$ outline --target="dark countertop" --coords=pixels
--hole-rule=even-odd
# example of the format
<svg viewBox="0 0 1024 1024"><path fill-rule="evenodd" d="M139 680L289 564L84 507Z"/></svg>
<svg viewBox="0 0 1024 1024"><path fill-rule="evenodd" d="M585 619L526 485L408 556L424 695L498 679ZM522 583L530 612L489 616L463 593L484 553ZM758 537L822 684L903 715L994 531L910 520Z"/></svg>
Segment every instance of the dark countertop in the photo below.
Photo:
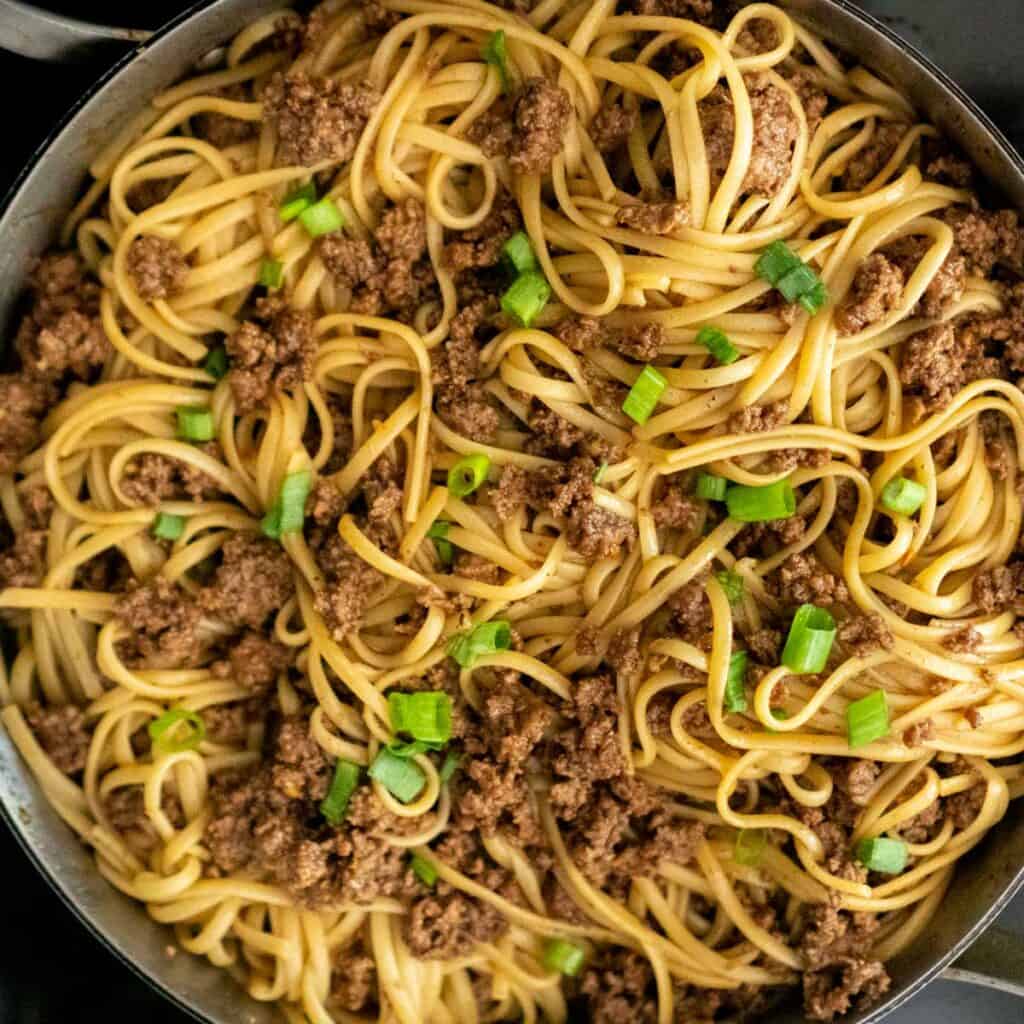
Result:
<svg viewBox="0 0 1024 1024"><path fill-rule="evenodd" d="M111 1024L184 1024L188 1018L170 1007L104 949L86 931L36 873L6 830L0 827L0 864L5 878L4 911L0 928L0 1024L65 1024L70 1021L101 1020ZM1023 0L985 0L984 4L957 0L862 0L862 5L931 56L993 117L1019 148L1024 151L1024 69L1019 53L1024 34ZM0 186L5 186L61 115L69 101L91 82L95 72L85 68L57 69L5 55L0 66L0 81L8 98ZM963 1021L983 1021L987 1024L1019 1024L1024 1014L1020 1003L1002 993L940 981L889 1019L895 1024L959 1024ZM91 19L124 24L130 16L133 27L156 27L163 17L185 8L186 3L155 0L131 4L116 0L92 0L87 6ZM1000 919L1001 926L1024 933L1024 897L1019 897ZM53 1L47 5L82 17L82 0Z"/></svg>

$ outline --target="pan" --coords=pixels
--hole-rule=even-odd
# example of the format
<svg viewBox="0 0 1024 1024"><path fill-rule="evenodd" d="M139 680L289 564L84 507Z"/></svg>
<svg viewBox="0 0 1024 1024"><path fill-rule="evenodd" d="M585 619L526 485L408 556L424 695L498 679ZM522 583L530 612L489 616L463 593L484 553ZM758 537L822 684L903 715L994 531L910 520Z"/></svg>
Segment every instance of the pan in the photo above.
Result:
<svg viewBox="0 0 1024 1024"><path fill-rule="evenodd" d="M0 323L9 330L30 262L52 244L90 163L114 131L138 112L147 99L178 80L198 63L205 68L217 62L221 46L249 20L288 6L285 0L213 0L197 4L155 33L100 27L38 10L13 0L0 0L0 47L39 59L74 61L110 59L111 48L128 49L71 110L19 176L0 207ZM168 933L148 917L143 908L112 889L96 871L92 860L51 809L6 734L0 731L0 808L15 837L56 892L102 943L179 1008L210 1024L268 1024L277 1017L273 1008L250 999L225 972L195 957L169 955ZM874 1024L899 1008L936 977L988 986L1024 997L1024 942L989 926L1024 883L1024 807L1012 805L1004 822L962 862L954 883L925 936L890 965L894 983L885 1000L868 1011L845 1018L846 1024ZM929 60L846 0L779 0L798 20L893 82L950 138L955 140L1009 203L1024 211L1024 161L974 103ZM772 1024L793 1024L803 1018L795 1011L781 1010L771 1017Z"/></svg>

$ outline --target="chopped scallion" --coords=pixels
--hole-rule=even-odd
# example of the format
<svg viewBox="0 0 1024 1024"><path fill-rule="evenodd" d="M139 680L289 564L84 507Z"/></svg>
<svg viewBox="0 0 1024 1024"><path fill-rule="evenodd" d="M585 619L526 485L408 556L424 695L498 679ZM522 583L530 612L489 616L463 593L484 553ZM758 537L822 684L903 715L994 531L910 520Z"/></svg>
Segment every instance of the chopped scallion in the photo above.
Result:
<svg viewBox="0 0 1024 1024"><path fill-rule="evenodd" d="M447 484L449 492L457 497L462 498L476 491L486 479L491 465L490 460L487 456L481 453L474 453L459 460L449 471L447 479Z"/></svg>
<svg viewBox="0 0 1024 1024"><path fill-rule="evenodd" d="M801 263L801 265L792 269L776 282L775 287L789 303L797 302L801 296L810 292L820 280L817 275L807 264Z"/></svg>
<svg viewBox="0 0 1024 1024"><path fill-rule="evenodd" d="M185 525L184 517L169 513L159 512L154 523L153 533L158 539L174 541L182 535Z"/></svg>
<svg viewBox="0 0 1024 1024"><path fill-rule="evenodd" d="M522 327L529 327L544 308L550 298L551 288L544 276L536 271L528 271L519 275L502 296L500 301L502 310Z"/></svg>
<svg viewBox="0 0 1024 1024"><path fill-rule="evenodd" d="M463 668L470 668L479 658L509 649L511 645L511 627L509 622L504 620L495 620L477 625L470 631L456 634L448 644L447 653Z"/></svg>
<svg viewBox="0 0 1024 1024"><path fill-rule="evenodd" d="M409 803L421 793L426 783L426 779L422 771L414 761L398 756L386 748L379 751L369 769L370 777L379 782L397 799L404 803Z"/></svg>
<svg viewBox="0 0 1024 1024"><path fill-rule="evenodd" d="M317 201L316 188L314 182L308 182L289 193L279 206L279 215L282 221L287 223L295 219L306 209Z"/></svg>
<svg viewBox="0 0 1024 1024"><path fill-rule="evenodd" d="M433 743L447 743L451 736L451 700L446 693L434 691L409 693L393 692L388 695L390 721L394 731L408 733L416 740Z"/></svg>
<svg viewBox="0 0 1024 1024"><path fill-rule="evenodd" d="M337 826L345 819L350 799L358 785L361 771L361 767L353 762L340 758L336 763L332 782L327 795L320 804L320 812L330 825Z"/></svg>
<svg viewBox="0 0 1024 1024"><path fill-rule="evenodd" d="M605 460L600 465L594 475L593 482L598 485L602 483L608 471L609 465Z"/></svg>
<svg viewBox="0 0 1024 1024"><path fill-rule="evenodd" d="M745 651L737 651L731 655L727 674L724 697L724 704L727 711L735 713L744 712L747 708L745 685L748 656Z"/></svg>
<svg viewBox="0 0 1024 1024"><path fill-rule="evenodd" d="M302 470L286 476L282 483L278 498L265 516L261 524L263 532L266 536L276 539L287 533L300 531L303 527L305 519L305 505L310 490L312 478L310 471Z"/></svg>
<svg viewBox="0 0 1024 1024"><path fill-rule="evenodd" d="M801 307L805 309L811 316L815 315L824 307L828 300L829 295L825 284L819 280L815 284L810 290L799 297L798 301Z"/></svg>
<svg viewBox="0 0 1024 1024"><path fill-rule="evenodd" d="M507 240L501 250L503 264L512 275L517 276L540 268L529 237L524 231L518 231Z"/></svg>
<svg viewBox="0 0 1024 1024"><path fill-rule="evenodd" d="M907 844L900 840L883 837L861 839L856 845L855 852L857 859L869 870L892 875L901 873L908 863L908 851Z"/></svg>
<svg viewBox="0 0 1024 1024"><path fill-rule="evenodd" d="M702 472L697 477L695 493L698 498L713 501L725 501L729 481L725 478Z"/></svg>
<svg viewBox="0 0 1024 1024"><path fill-rule="evenodd" d="M734 859L736 863L746 866L755 867L759 865L764 851L767 845L767 835L763 829L741 829L737 834L734 849Z"/></svg>
<svg viewBox="0 0 1024 1024"><path fill-rule="evenodd" d="M193 442L204 442L212 440L215 435L215 429L213 415L210 409L206 407L181 406L177 408L178 434L180 438Z"/></svg>
<svg viewBox="0 0 1024 1024"><path fill-rule="evenodd" d="M443 566L452 566L454 559L454 545L446 539L450 524L443 521L436 521L427 532L427 537L433 540L436 552L440 561Z"/></svg>
<svg viewBox="0 0 1024 1024"><path fill-rule="evenodd" d="M206 729L204 721L198 712L175 706L148 724L148 730L154 753L161 754L174 754L196 749L206 737ZM184 731L178 726L188 726ZM176 733L179 739L173 738Z"/></svg>
<svg viewBox="0 0 1024 1024"><path fill-rule="evenodd" d="M698 333L696 338L697 342L707 348L713 357L722 365L728 365L736 361L740 354L723 331L713 327L704 327Z"/></svg>
<svg viewBox="0 0 1024 1024"><path fill-rule="evenodd" d="M765 486L736 485L729 487L726 496L726 503L729 516L733 519L742 522L762 522L788 518L794 515L796 510L796 497L792 487L788 480L781 480Z"/></svg>
<svg viewBox="0 0 1024 1024"><path fill-rule="evenodd" d="M885 692L881 690L876 690L859 700L847 705L847 722L848 742L851 749L860 748L887 736L890 730L889 712Z"/></svg>
<svg viewBox="0 0 1024 1024"><path fill-rule="evenodd" d="M648 363L641 371L622 405L623 412L638 424L645 424L655 409L662 394L667 386L667 379L656 369Z"/></svg>
<svg viewBox="0 0 1024 1024"><path fill-rule="evenodd" d="M813 267L806 263L783 242L777 240L766 248L755 265L755 272L779 291L787 302L800 304L811 315L816 314L828 301L828 290Z"/></svg>
<svg viewBox="0 0 1024 1024"><path fill-rule="evenodd" d="M280 261L269 259L265 259L261 262L259 274L259 284L269 289L279 289L283 280L283 265Z"/></svg>
<svg viewBox="0 0 1024 1024"><path fill-rule="evenodd" d="M903 477L899 477L888 480L881 493L880 502L885 509L891 512L909 517L915 514L923 504L927 496L927 491L926 487L914 480Z"/></svg>
<svg viewBox="0 0 1024 1024"><path fill-rule="evenodd" d="M585 963L585 950L580 946L563 938L549 939L545 944L542 960L544 966L547 970L569 976L577 975Z"/></svg>
<svg viewBox="0 0 1024 1024"><path fill-rule="evenodd" d="M413 872L422 883L428 887L433 887L436 883L439 877L438 872L434 864L417 854L413 854L411 858L410 865Z"/></svg>
<svg viewBox="0 0 1024 1024"><path fill-rule="evenodd" d="M502 30L497 30L489 36L483 48L482 53L484 59L487 64L496 68L499 74L504 92L509 90L510 78L509 74L506 33Z"/></svg>
<svg viewBox="0 0 1024 1024"><path fill-rule="evenodd" d="M786 274L803 265L803 261L784 241L774 241L763 252L755 264L755 271L761 278L767 281L774 287Z"/></svg>
<svg viewBox="0 0 1024 1024"><path fill-rule="evenodd" d="M802 604L797 611L790 628L782 655L782 664L795 673L816 673L824 669L836 635L835 619L828 611L811 604Z"/></svg>
<svg viewBox="0 0 1024 1024"><path fill-rule="evenodd" d="M446 755L439 772L440 783L445 784L453 777L459 766L462 757L457 753L453 751L449 751Z"/></svg>
<svg viewBox="0 0 1024 1024"><path fill-rule="evenodd" d="M715 574L715 578L723 589L730 604L735 605L743 598L745 586L743 578L737 573L730 571L720 571Z"/></svg>
<svg viewBox="0 0 1024 1024"><path fill-rule="evenodd" d="M326 197L300 211L299 219L311 238L316 238L340 230L345 224L344 215L332 199Z"/></svg>
<svg viewBox="0 0 1024 1024"><path fill-rule="evenodd" d="M203 366L207 373L218 380L224 377L228 371L228 358L226 350L224 346L219 346L209 351Z"/></svg>

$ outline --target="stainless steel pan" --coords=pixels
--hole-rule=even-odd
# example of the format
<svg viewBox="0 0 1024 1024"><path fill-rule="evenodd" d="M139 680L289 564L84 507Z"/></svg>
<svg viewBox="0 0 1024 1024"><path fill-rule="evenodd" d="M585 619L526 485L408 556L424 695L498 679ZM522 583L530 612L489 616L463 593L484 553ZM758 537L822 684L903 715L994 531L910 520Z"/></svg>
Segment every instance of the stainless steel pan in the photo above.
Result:
<svg viewBox="0 0 1024 1024"><path fill-rule="evenodd" d="M43 13L11 0L0 0L0 46L36 58L76 60L118 44L132 48L76 105L28 165L0 207L0 320L12 336L12 317L30 261L53 243L60 223L76 197L88 164L114 132L139 110L147 98L172 83L234 35L247 20L286 6L286 0L215 0L195 6L155 34L101 28ZM170 933L150 920L143 909L111 888L96 871L90 857L48 806L4 732L0 732L0 808L18 841L74 913L121 959L181 1008L212 1024L267 1024L276 1017L271 1009L248 998L224 972L191 955L167 956ZM848 1024L875 1024L938 976L995 987L1024 997L1024 947L1011 935L986 929L1024 882L1024 808L1012 805L1006 820L963 863L945 901L921 941L891 965L895 984L884 1004L848 1020ZM985 115L926 58L846 0L781 0L800 20L895 83L966 152L1012 204L1024 211L1024 162ZM802 1019L795 1011L783 1011L774 1017L774 1024L787 1024Z"/></svg>

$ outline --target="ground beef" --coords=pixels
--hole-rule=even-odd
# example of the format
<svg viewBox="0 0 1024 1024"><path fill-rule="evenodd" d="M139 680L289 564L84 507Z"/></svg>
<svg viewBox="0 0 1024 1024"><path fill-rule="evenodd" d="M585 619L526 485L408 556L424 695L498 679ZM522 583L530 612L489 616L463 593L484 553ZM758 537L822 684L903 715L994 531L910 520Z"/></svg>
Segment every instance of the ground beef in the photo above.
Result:
<svg viewBox="0 0 1024 1024"><path fill-rule="evenodd" d="M111 826L134 854L144 861L161 845L162 839L146 813L143 789L139 786L124 786L111 791L103 798L103 810ZM185 817L179 799L164 788L161 799L161 809L176 829L185 826Z"/></svg>
<svg viewBox="0 0 1024 1024"><path fill-rule="evenodd" d="M247 413L266 406L272 394L299 389L303 382L312 378L317 351L317 344L313 334L314 318L311 313L291 308L278 298L258 300L256 319L244 321L235 332L227 337L225 344L231 366L228 379L239 413Z"/></svg>
<svg viewBox="0 0 1024 1024"><path fill-rule="evenodd" d="M610 153L626 143L637 121L639 111L633 106L627 107L621 101L611 102L605 100L595 116L588 129L590 136L598 150L603 153Z"/></svg>
<svg viewBox="0 0 1024 1024"><path fill-rule="evenodd" d="M203 709L202 716L208 738L216 743L236 747L244 746L247 739L250 724L258 718L258 711L250 701L235 701L228 703L211 706Z"/></svg>
<svg viewBox="0 0 1024 1024"><path fill-rule="evenodd" d="M781 547L795 543L801 539L807 529L807 523L802 517L795 515L788 518L747 525L734 539L731 548L735 557L742 558L755 553L763 557L774 555Z"/></svg>
<svg viewBox="0 0 1024 1024"><path fill-rule="evenodd" d="M197 662L200 652L200 643L197 630L201 614L201 608L186 592L161 575L145 583L131 581L128 588L115 604L115 619L130 635L118 643L118 651L124 663L137 667L168 669L190 667Z"/></svg>
<svg viewBox="0 0 1024 1024"><path fill-rule="evenodd" d="M634 13L643 16L649 16L672 17L695 21L702 24L710 24L715 10L714 0L630 0L630 5Z"/></svg>
<svg viewBox="0 0 1024 1024"><path fill-rule="evenodd" d="M601 951L586 969L580 978L580 991L585 1002L587 1018L592 1024L656 1024L658 1004L655 991L654 976L649 961L643 955L630 950L613 947Z"/></svg>
<svg viewBox="0 0 1024 1024"><path fill-rule="evenodd" d="M339 642L359 626L373 593L383 581L381 574L357 556L340 537L335 534L314 552L317 563L324 576L324 585L315 595L314 604L334 639Z"/></svg>
<svg viewBox="0 0 1024 1024"><path fill-rule="evenodd" d="M915 723L903 732L902 737L902 742L909 747L916 747L922 744L924 741L932 739L934 735L934 724L931 719L927 719Z"/></svg>
<svg viewBox="0 0 1024 1024"><path fill-rule="evenodd" d="M48 570L47 557L48 529L24 529L14 536L10 545L0 552L0 587L40 587Z"/></svg>
<svg viewBox="0 0 1024 1024"><path fill-rule="evenodd" d="M1019 615L1024 616L1024 562L1015 562L1005 566L999 566L975 576L972 582L972 596L979 609L986 614L995 614L1010 610Z"/></svg>
<svg viewBox="0 0 1024 1024"><path fill-rule="evenodd" d="M503 102L476 121L469 130L468 137L481 146L486 157L507 156L512 169L519 174L547 174L554 159L562 151L564 138L573 110L571 98L565 90L543 77L538 76L525 79L510 108Z"/></svg>
<svg viewBox="0 0 1024 1024"><path fill-rule="evenodd" d="M959 330L951 323L943 322L914 334L903 344L900 361L900 380L909 391L920 397L926 410L931 412L945 407L962 388L975 380L1003 376L1000 361L985 354L984 348L978 339L967 331Z"/></svg>
<svg viewBox="0 0 1024 1024"><path fill-rule="evenodd" d="M854 614L839 625L837 635L840 642L853 656L864 657L880 649L891 650L894 642L893 637L881 616L876 613Z"/></svg>
<svg viewBox="0 0 1024 1024"><path fill-rule="evenodd" d="M127 255L127 270L141 298L147 301L164 300L180 294L184 289L189 269L189 265L177 244L173 241L156 236L143 235L134 239L129 247Z"/></svg>
<svg viewBox="0 0 1024 1024"><path fill-rule="evenodd" d="M709 644L712 625L711 607L707 597L705 582L702 577L688 582L669 598L667 605L672 614L672 624L677 628L684 639L701 648L706 648Z"/></svg>
<svg viewBox="0 0 1024 1024"><path fill-rule="evenodd" d="M747 172L740 191L770 197L778 193L790 174L794 144L798 135L798 123L787 95L763 73L744 76L752 107L754 127L753 147ZM719 84L698 106L704 136L713 189L721 182L730 161L735 131L735 121L732 97L728 89Z"/></svg>
<svg viewBox="0 0 1024 1024"><path fill-rule="evenodd" d="M500 189L488 214L479 225L460 232L456 239L447 243L444 250L443 263L457 275L465 271L492 268L500 262L502 248L507 240L522 227L521 215L514 199L505 189Z"/></svg>
<svg viewBox="0 0 1024 1024"><path fill-rule="evenodd" d="M627 519L593 504L575 509L570 517L566 534L569 545L589 561L619 557L624 546L629 550L636 543L637 535L635 525Z"/></svg>
<svg viewBox="0 0 1024 1024"><path fill-rule="evenodd" d="M279 166L298 164L308 167L323 161L343 162L351 157L369 118L381 97L370 83L337 82L329 78L309 75L304 72L292 71L286 75L274 74L263 93L264 115L276 128L278 139L276 161Z"/></svg>
<svg viewBox="0 0 1024 1024"><path fill-rule="evenodd" d="M643 669L644 657L640 648L640 628L629 629L619 629L612 637L605 656L607 661L621 674L629 676L635 676Z"/></svg>
<svg viewBox="0 0 1024 1024"><path fill-rule="evenodd" d="M876 125L875 132L868 144L852 157L841 177L840 182L842 189L849 191L861 191L876 177L892 156L907 130L908 126L900 122L885 121Z"/></svg>
<svg viewBox="0 0 1024 1024"><path fill-rule="evenodd" d="M72 704L44 707L39 704L32 704L25 708L25 720L43 749L59 771L67 775L72 775L82 771L85 767L92 733L87 725L85 715L80 708Z"/></svg>
<svg viewBox="0 0 1024 1024"><path fill-rule="evenodd" d="M787 605L815 604L820 606L843 603L849 599L849 593L841 577L830 572L815 554L807 552L798 552L789 556L774 573L770 585L774 594Z"/></svg>
<svg viewBox="0 0 1024 1024"><path fill-rule="evenodd" d="M905 279L901 268L881 253L873 253L862 261L857 270L850 290L835 312L836 327L841 335L852 335L883 320L902 300Z"/></svg>
<svg viewBox="0 0 1024 1024"><path fill-rule="evenodd" d="M494 941L508 929L508 923L497 909L487 903L462 893L443 882L438 882L435 894L428 895L416 901L411 908L406 927L406 939L414 955L426 959L451 959L469 954L478 943Z"/></svg>
<svg viewBox="0 0 1024 1024"><path fill-rule="evenodd" d="M331 976L330 1004L335 1005L350 1013L357 1013L377 1004L378 983L375 959L363 953L361 943L355 946L343 949L335 958Z"/></svg>
<svg viewBox="0 0 1024 1024"><path fill-rule="evenodd" d="M940 318L950 306L962 298L966 285L966 262L955 245L927 286L914 312L918 315L929 318ZM907 236L886 247L883 254L897 266L908 281L922 257L932 244L930 239Z"/></svg>
<svg viewBox="0 0 1024 1024"><path fill-rule="evenodd" d="M748 632L745 637L748 649L761 664L773 666L778 664L782 645L782 633L778 630L767 627L762 628Z"/></svg>
<svg viewBox="0 0 1024 1024"><path fill-rule="evenodd" d="M832 902L806 907L803 935L800 942L800 953L807 967L813 971L843 963L849 957L861 957L868 952L879 926L877 915L865 912L849 912L841 910Z"/></svg>
<svg viewBox="0 0 1024 1024"><path fill-rule="evenodd" d="M945 800L945 809L956 829L961 830L967 829L976 819L984 802L987 790L980 782L962 792L954 794Z"/></svg>
<svg viewBox="0 0 1024 1024"><path fill-rule="evenodd" d="M754 433L767 432L777 428L786 422L789 411L789 404L786 399L766 405L753 405L747 406L731 414L728 421L728 432L733 433Z"/></svg>
<svg viewBox="0 0 1024 1024"><path fill-rule="evenodd" d="M834 759L827 764L834 784L851 799L854 804L860 807L866 805L880 773L880 767L877 762L861 759Z"/></svg>
<svg viewBox="0 0 1024 1024"><path fill-rule="evenodd" d="M803 980L805 1013L809 1020L831 1021L838 1015L846 1014L853 1006L867 1007L877 1002L889 989L891 981L883 962L859 958L849 958L831 969L804 973Z"/></svg>
<svg viewBox="0 0 1024 1024"><path fill-rule="evenodd" d="M578 316L565 319L554 326L552 333L568 347L578 353L583 353L589 349L598 347L604 342L606 335L601 321L596 318L587 316Z"/></svg>
<svg viewBox="0 0 1024 1024"><path fill-rule="evenodd" d="M688 204L684 202L651 202L649 203L638 203L621 207L616 214L616 223L621 226L635 230L648 235L671 235L677 233L679 229L688 225L690 220Z"/></svg>
<svg viewBox="0 0 1024 1024"><path fill-rule="evenodd" d="M134 504L152 506L172 500L210 501L223 495L218 482L204 471L187 462L158 453L145 453L126 464L120 482L120 488L125 497ZM207 442L196 446L200 451L219 461L225 458L218 442Z"/></svg>
<svg viewBox="0 0 1024 1024"><path fill-rule="evenodd" d="M209 111L197 115L192 121L195 134L217 148L222 149L241 144L253 138L257 132L257 124L215 111ZM235 82L216 91L211 95L233 101L250 102L251 99L244 84Z"/></svg>
<svg viewBox="0 0 1024 1024"><path fill-rule="evenodd" d="M214 664L212 673L220 678L230 678L239 685L255 694L266 694L275 683L280 673L288 668L294 657L291 649L254 630L246 630L241 637L231 642L227 658Z"/></svg>
<svg viewBox="0 0 1024 1024"><path fill-rule="evenodd" d="M233 627L257 630L293 596L295 587L291 562L286 552L272 540L255 533L240 532L232 534L221 549L222 559L211 584L200 591L199 604L203 611Z"/></svg>
<svg viewBox="0 0 1024 1024"><path fill-rule="evenodd" d="M669 488L662 497L652 504L651 513L656 526L680 529L693 529L703 516L703 508L698 500L685 495L679 489Z"/></svg>
<svg viewBox="0 0 1024 1024"><path fill-rule="evenodd" d="M41 422L48 409L56 400L56 391L47 381L33 378L20 374L0 374L0 472L12 473L24 457L36 448L42 439Z"/></svg>
<svg viewBox="0 0 1024 1024"><path fill-rule="evenodd" d="M832 452L827 449L783 448L766 454L764 461L769 473L792 473L795 469L803 467L810 468L821 468L829 463L832 458Z"/></svg>
<svg viewBox="0 0 1024 1024"><path fill-rule="evenodd" d="M968 274L987 278L997 266L1003 267L1018 275L1024 272L1024 233L1021 229L1017 212L1010 209L990 212L982 209L968 209L954 207L944 212L944 219L953 229L957 248L964 257Z"/></svg>
<svg viewBox="0 0 1024 1024"><path fill-rule="evenodd" d="M549 458L563 460L571 457L579 443L584 440L584 432L542 403L533 402L527 419L527 425L532 433L524 445L525 450L533 454L540 454Z"/></svg>
<svg viewBox="0 0 1024 1024"><path fill-rule="evenodd" d="M982 634L971 626L967 626L961 629L951 632L944 636L942 640L942 646L952 653L959 654L973 654L978 650L983 640Z"/></svg>
<svg viewBox="0 0 1024 1024"><path fill-rule="evenodd" d="M15 346L27 376L39 380L56 382L69 375L81 380L89 380L112 351L99 316L99 285L90 275L84 263L75 253L55 251L41 258L29 279L31 304L17 331Z"/></svg>
<svg viewBox="0 0 1024 1024"><path fill-rule="evenodd" d="M829 95L819 87L813 75L802 67L798 67L794 70L783 72L783 78L794 89L803 107L809 134L812 138L823 119L829 105Z"/></svg>
<svg viewBox="0 0 1024 1024"><path fill-rule="evenodd" d="M302 905L315 908L335 906L342 902L366 903L381 897L404 898L413 894L418 884L408 867L406 854L349 823L342 829L331 828L317 808L327 792L333 767L309 733L308 716L304 713L280 721L272 731L265 761L247 774L223 773L215 779L210 792L211 819L203 836L212 860L207 872L213 875L242 872L281 886Z"/></svg>

